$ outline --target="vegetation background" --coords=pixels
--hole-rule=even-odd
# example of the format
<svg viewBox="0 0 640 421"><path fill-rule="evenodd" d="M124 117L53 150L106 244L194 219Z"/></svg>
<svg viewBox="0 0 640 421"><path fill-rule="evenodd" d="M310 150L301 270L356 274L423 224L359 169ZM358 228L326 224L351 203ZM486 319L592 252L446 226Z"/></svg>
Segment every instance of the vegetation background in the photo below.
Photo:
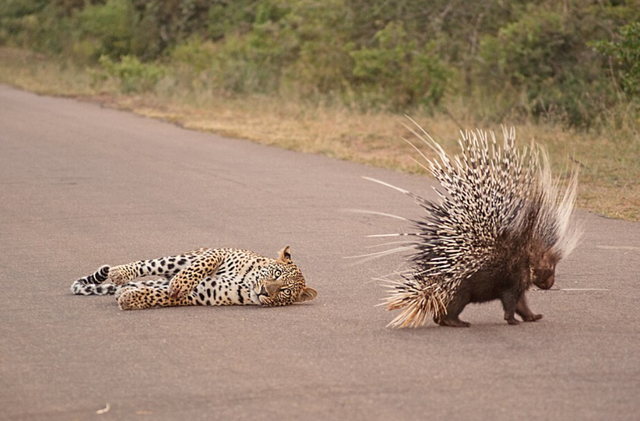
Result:
<svg viewBox="0 0 640 421"><path fill-rule="evenodd" d="M501 123L517 126L523 144L533 139L547 146L559 174L570 163L582 168L579 205L615 217L640 220L640 0L474 0L180 0L0 0L0 81L42 93L81 96L197 128L286 147L410 171L422 171L411 159L412 153L400 138L409 134L398 122L407 113L445 143L454 141L458 129L478 127L498 128Z"/></svg>

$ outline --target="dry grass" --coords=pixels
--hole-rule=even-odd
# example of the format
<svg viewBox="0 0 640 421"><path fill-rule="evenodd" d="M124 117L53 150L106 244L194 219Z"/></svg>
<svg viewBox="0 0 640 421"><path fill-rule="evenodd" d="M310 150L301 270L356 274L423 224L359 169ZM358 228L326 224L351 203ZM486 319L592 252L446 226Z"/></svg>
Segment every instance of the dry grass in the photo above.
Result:
<svg viewBox="0 0 640 421"><path fill-rule="evenodd" d="M336 158L409 172L423 172L413 159L417 155L401 138L413 138L403 124L408 121L402 116L389 113L364 113L334 106L325 106L258 96L235 98L214 96L209 94L196 98L178 98L174 95L156 94L124 96L118 93L115 83L108 81L96 84L89 73L68 67L63 68L41 56L26 55L20 50L0 50L0 81L25 89L45 94L73 96L86 100L97 101L116 108L130 110L142 115L171 121L190 129L207 131L309 153L319 153ZM607 216L636 221L640 220L640 138L629 131L601 134L566 131L551 126L527 124L517 127L519 139L525 144L533 139L546 147L559 174L568 164L581 166L581 173L578 206ZM415 119L449 150L453 150L460 124L472 128L475 124L471 121L457 121L441 116L412 115Z"/></svg>
<svg viewBox="0 0 640 421"><path fill-rule="evenodd" d="M70 96L95 95L97 91L91 72L81 71L75 67L62 65L44 55L11 48L0 48L0 81L27 90L47 95ZM115 92L115 84L107 81L99 88L103 91Z"/></svg>

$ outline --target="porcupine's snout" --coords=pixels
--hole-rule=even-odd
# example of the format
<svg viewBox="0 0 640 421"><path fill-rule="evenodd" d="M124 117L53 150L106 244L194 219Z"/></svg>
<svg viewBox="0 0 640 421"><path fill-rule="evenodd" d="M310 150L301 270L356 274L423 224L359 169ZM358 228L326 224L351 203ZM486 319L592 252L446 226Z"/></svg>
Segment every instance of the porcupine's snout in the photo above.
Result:
<svg viewBox="0 0 640 421"><path fill-rule="evenodd" d="M556 265L560 259L555 254L548 250L547 252L543 254L537 266L533 271L533 284L541 289L550 289L554 285L555 279L555 271Z"/></svg>
<svg viewBox="0 0 640 421"><path fill-rule="evenodd" d="M555 270L535 270L534 273L535 278L534 279L534 283L538 288L547 290L551 288L554 284L555 280Z"/></svg>

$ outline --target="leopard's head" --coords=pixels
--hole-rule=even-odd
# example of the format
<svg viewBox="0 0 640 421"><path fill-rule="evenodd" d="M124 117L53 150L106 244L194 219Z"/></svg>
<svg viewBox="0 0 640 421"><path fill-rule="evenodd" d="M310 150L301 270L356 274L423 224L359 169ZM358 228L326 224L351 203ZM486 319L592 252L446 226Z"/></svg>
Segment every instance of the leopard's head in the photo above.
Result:
<svg viewBox="0 0 640 421"><path fill-rule="evenodd" d="M254 303L266 306L280 306L289 305L294 303L313 300L317 296L317 292L312 288L306 286L305 280L300 270L291 258L290 247L288 246L280 250L278 258L274 262L263 269L266 273L262 280L257 283L252 291L251 298Z"/></svg>

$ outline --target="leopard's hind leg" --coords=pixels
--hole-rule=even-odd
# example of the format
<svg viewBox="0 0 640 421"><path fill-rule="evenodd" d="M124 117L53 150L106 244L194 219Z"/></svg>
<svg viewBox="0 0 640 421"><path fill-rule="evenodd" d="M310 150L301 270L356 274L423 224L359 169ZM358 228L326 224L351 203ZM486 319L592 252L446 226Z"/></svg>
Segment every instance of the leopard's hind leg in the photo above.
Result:
<svg viewBox="0 0 640 421"><path fill-rule="evenodd" d="M122 265L110 267L108 279L116 285L122 285L131 282L140 277L149 276L159 276L167 280L171 279L183 269L186 268L209 249L203 248L175 256L164 257L148 260L142 260Z"/></svg>
<svg viewBox="0 0 640 421"><path fill-rule="evenodd" d="M123 310L130 310L145 309L153 307L188 306L197 304L194 295L190 294L180 298L171 298L169 294L169 287L168 282L160 284L158 283L152 285L143 282L141 283L133 283L127 284L120 288L116 296L119 307Z"/></svg>
<svg viewBox="0 0 640 421"><path fill-rule="evenodd" d="M115 290L114 296L116 300L126 291L134 289L138 289L146 287L154 287L167 286L169 285L169 281L165 279L161 278L160 279L130 282L116 287L116 292Z"/></svg>

